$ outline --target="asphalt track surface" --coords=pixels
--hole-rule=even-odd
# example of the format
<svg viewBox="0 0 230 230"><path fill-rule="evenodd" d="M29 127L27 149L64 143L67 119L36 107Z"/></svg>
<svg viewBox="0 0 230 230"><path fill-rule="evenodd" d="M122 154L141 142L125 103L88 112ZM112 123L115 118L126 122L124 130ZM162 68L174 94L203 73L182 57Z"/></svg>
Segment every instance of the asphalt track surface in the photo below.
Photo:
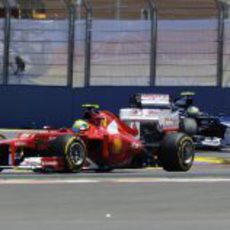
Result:
<svg viewBox="0 0 230 230"><path fill-rule="evenodd" d="M110 173L83 172L78 174L36 174L25 171L11 171L5 170L0 176L0 217L1 229L35 230L40 229L91 229L95 230L122 229L163 229L187 229L229 229L230 223L230 149L220 152L213 152L197 151L196 161L193 168L188 173L172 173L166 172L159 168L133 169L116 170Z"/></svg>

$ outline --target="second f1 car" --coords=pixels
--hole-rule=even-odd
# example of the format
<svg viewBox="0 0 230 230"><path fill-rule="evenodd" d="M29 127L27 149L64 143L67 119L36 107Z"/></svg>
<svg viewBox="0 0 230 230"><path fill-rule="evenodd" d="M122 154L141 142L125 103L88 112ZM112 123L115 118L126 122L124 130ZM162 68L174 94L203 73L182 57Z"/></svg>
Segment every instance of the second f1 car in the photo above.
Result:
<svg viewBox="0 0 230 230"><path fill-rule="evenodd" d="M179 97L174 99L169 96L169 94L135 94L130 97L130 108L138 108L143 111L148 110L155 109L159 109L161 116L158 116L159 119L162 115L167 110L169 114L176 114L179 119L179 127L181 131L191 136L192 136L194 142L197 147L202 148L206 147L219 149L225 145L226 141L225 139L230 127L229 119L226 119L226 117L216 116L211 115L207 113L199 111L199 108L194 105L194 92L182 92ZM145 118L145 123L154 118L150 116L149 119Z"/></svg>

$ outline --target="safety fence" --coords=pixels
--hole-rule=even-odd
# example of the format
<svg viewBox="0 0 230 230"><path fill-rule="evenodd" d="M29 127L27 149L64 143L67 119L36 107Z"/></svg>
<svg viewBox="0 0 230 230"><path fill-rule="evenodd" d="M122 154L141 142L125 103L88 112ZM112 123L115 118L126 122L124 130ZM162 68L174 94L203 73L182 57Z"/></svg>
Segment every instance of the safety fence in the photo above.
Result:
<svg viewBox="0 0 230 230"><path fill-rule="evenodd" d="M43 4L33 5L31 1L3 1L5 5L6 18L0 20L2 25L4 23L4 30L0 30L1 37L6 37L2 43L8 49L2 54L6 60L2 62L7 66L3 67L3 84L44 85L66 85L67 81L66 77L68 64L68 27L69 21L66 17L68 14L68 9L63 1L58 1L58 4L54 5L48 5L49 19L47 17L44 13ZM16 7L16 3L21 3L19 15L15 17L11 15L11 9ZM54 12L59 12L59 11L63 12L63 15L56 18Z"/></svg>
<svg viewBox="0 0 230 230"><path fill-rule="evenodd" d="M198 4L195 0L190 0L183 4L173 4L168 0L142 0L138 1L124 0L71 1L63 0L36 1L30 0L0 0L0 5L3 10L0 15L4 15L0 20L0 79L2 84L25 85L48 85L76 87L93 86L176 86L180 85L203 86L230 86L230 21L228 14L229 5L213 0L203 0ZM15 10L20 5L19 11Z"/></svg>
<svg viewBox="0 0 230 230"><path fill-rule="evenodd" d="M227 87L230 87L230 7L228 4L225 8L225 16L224 31L224 37L223 42L224 46L223 57L223 85Z"/></svg>
<svg viewBox="0 0 230 230"><path fill-rule="evenodd" d="M150 81L154 81L151 77L156 74L150 74L151 68L151 49L154 43L153 39L152 30L157 31L153 24L154 20L153 17L155 10L150 1L141 1L130 4L126 1L120 1L113 5L110 1L106 4L103 0L101 4L98 3L92 4L92 14L91 39L90 74L90 78L89 85L144 85L146 86L150 84ZM151 13L152 17L143 18L141 15L141 9L148 9ZM103 11L110 12L110 17L113 17L113 20L108 20L99 14Z"/></svg>
<svg viewBox="0 0 230 230"><path fill-rule="evenodd" d="M219 61L218 58L219 49L218 39L219 23L221 23L222 18L219 17L219 13L222 9L218 6L222 3L215 1L202 0L198 2L193 0L183 1L178 5L178 1L166 1L159 1L158 8L158 25L157 56L157 60L156 85L184 85L200 85L204 86L217 85L219 84L218 80L220 76L218 72ZM167 20L160 20L163 18L167 18Z"/></svg>

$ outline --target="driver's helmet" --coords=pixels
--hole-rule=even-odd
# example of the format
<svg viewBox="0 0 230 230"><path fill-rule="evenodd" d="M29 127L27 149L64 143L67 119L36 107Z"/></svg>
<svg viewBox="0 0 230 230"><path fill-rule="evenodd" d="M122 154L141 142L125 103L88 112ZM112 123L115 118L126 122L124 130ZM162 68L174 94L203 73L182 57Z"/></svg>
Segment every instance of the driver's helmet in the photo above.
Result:
<svg viewBox="0 0 230 230"><path fill-rule="evenodd" d="M89 129L89 125L88 122L87 122L83 120L79 119L75 121L72 127L72 130L77 133L80 131L83 131Z"/></svg>
<svg viewBox="0 0 230 230"><path fill-rule="evenodd" d="M198 107L194 106L190 106L187 110L188 115L196 115L200 113L200 111Z"/></svg>

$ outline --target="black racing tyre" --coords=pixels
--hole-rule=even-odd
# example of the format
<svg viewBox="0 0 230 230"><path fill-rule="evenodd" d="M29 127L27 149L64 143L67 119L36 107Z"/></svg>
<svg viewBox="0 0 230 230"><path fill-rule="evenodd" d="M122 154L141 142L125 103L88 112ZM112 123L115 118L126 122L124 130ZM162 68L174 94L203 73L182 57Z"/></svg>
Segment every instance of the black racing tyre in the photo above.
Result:
<svg viewBox="0 0 230 230"><path fill-rule="evenodd" d="M185 119L181 120L181 131L185 133L190 136L196 135L198 131L198 125L195 119L191 118L183 118Z"/></svg>
<svg viewBox="0 0 230 230"><path fill-rule="evenodd" d="M65 135L57 137L50 145L49 150L51 155L52 153L56 156L64 156L66 168L66 172L70 172L75 173L79 172L82 168L85 162L87 155L87 150L85 145L81 138L76 136L70 135Z"/></svg>
<svg viewBox="0 0 230 230"><path fill-rule="evenodd" d="M170 133L172 134L167 134L162 141L160 151L158 157L161 166L167 171L188 171L191 167L193 163L194 159L194 145L191 137L183 133Z"/></svg>

